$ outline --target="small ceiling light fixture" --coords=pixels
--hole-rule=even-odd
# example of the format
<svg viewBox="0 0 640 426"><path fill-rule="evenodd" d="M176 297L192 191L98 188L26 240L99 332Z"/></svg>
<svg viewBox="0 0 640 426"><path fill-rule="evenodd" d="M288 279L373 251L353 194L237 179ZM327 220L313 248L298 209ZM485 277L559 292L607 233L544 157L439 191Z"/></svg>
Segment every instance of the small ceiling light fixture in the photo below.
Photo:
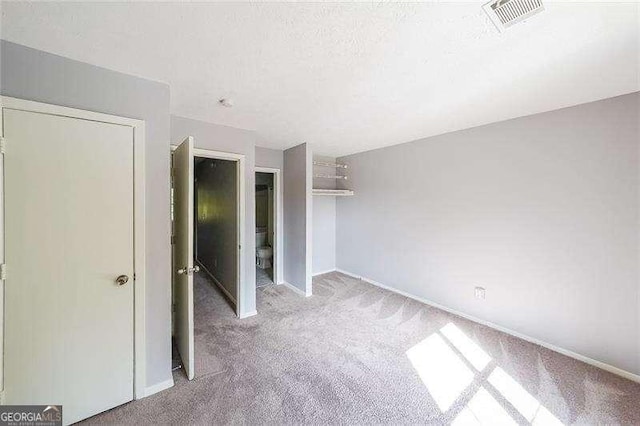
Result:
<svg viewBox="0 0 640 426"><path fill-rule="evenodd" d="M227 98L222 98L218 100L218 103L224 107L229 108L233 107L234 104L232 100Z"/></svg>

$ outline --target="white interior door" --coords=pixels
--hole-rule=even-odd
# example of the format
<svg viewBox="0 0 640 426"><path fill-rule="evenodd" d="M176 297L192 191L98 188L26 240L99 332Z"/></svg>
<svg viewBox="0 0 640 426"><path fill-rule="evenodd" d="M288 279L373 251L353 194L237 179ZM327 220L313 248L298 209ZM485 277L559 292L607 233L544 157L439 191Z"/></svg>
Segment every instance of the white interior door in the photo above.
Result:
<svg viewBox="0 0 640 426"><path fill-rule="evenodd" d="M175 337L184 368L189 381L194 378L194 321L193 317L194 301L193 295L194 249L194 167L193 138L188 136L175 150L173 154L174 215L174 257L175 267L174 276L175 326Z"/></svg>
<svg viewBox="0 0 640 426"><path fill-rule="evenodd" d="M63 404L63 423L72 423L133 399L134 345L134 168L134 132L132 127L63 116L3 108L4 137L6 141L5 166L5 256L8 274L5 284L5 404Z"/></svg>

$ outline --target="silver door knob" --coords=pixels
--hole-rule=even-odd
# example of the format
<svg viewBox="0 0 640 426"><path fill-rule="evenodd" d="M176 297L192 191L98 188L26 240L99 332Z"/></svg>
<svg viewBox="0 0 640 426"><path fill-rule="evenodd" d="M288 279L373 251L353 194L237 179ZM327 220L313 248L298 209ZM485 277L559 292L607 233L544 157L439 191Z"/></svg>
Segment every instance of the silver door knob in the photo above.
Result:
<svg viewBox="0 0 640 426"><path fill-rule="evenodd" d="M129 277L126 275L121 275L116 278L115 282L120 286L124 285L129 281Z"/></svg>
<svg viewBox="0 0 640 426"><path fill-rule="evenodd" d="M177 273L180 274L193 275L194 271L196 273L200 271L200 267L196 265L192 268L187 268L189 267L177 269Z"/></svg>

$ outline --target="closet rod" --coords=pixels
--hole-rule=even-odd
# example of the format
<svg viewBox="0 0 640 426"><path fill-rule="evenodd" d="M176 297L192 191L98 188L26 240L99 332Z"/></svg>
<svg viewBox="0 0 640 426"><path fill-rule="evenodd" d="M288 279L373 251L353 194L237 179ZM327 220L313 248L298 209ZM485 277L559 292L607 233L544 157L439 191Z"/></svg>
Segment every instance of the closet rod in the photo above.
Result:
<svg viewBox="0 0 640 426"><path fill-rule="evenodd" d="M347 169L348 167L349 166L345 164L331 163L319 161L314 161L313 164L316 165L326 167L340 168Z"/></svg>

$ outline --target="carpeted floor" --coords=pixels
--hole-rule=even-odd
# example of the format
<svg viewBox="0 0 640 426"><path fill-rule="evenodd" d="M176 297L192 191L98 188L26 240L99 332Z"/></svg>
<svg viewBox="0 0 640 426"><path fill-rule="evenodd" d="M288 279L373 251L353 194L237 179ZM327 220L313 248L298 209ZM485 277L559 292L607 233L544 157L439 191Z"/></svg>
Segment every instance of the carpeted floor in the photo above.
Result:
<svg viewBox="0 0 640 426"><path fill-rule="evenodd" d="M413 424L420 423L491 424L640 424L640 385L540 347L337 273L330 273L313 279L313 297L304 299L283 286L270 286L258 289L258 316L239 320L214 286L208 284L201 273L196 285L196 351L205 352L196 367L196 379L189 383L180 370L174 374L176 384L173 388L147 398L130 403L89 419L88 423L167 424L263 424L267 423L344 424Z"/></svg>
<svg viewBox="0 0 640 426"><path fill-rule="evenodd" d="M267 285L271 285L274 284L273 279L273 268L263 269L257 266L256 267L256 283L257 287L263 287Z"/></svg>

